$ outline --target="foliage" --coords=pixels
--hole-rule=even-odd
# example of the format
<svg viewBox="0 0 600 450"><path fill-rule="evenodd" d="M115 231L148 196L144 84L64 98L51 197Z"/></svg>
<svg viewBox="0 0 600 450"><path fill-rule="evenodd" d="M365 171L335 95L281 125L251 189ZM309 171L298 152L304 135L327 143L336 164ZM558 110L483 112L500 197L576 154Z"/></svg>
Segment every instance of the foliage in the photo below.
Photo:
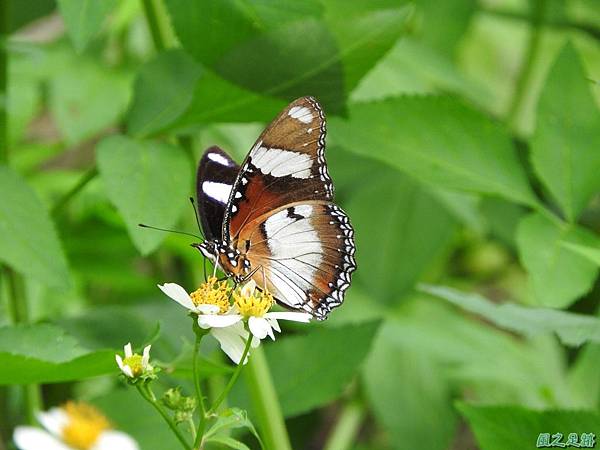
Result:
<svg viewBox="0 0 600 450"><path fill-rule="evenodd" d="M205 448L271 448L277 420L286 425L293 448L327 448L333 439L345 449L533 448L539 433L595 433L600 395L600 338L598 274L600 263L600 19L595 1L517 0L513 2L287 0L250 2L226 0L72 0L11 2L0 33L8 35L0 65L0 140L0 447L10 448L12 429L28 420L40 384L44 408L78 397L99 407L118 428L131 434L145 450L174 448L179 444L148 404L118 381L114 356L128 342L153 345L153 358L162 370L157 393L180 385L186 396L193 392L194 336L188 332L191 319L163 298L155 284L172 281L193 289L203 281L203 258L188 245L197 239L139 228L138 223L195 233L197 223L187 197L193 195L196 164L206 147L219 144L240 162L268 121L294 98L311 94L320 100L328 121L327 158L336 189L336 201L347 211L356 230L358 268L345 302L326 322L303 327L284 325L285 335L266 345L264 367L250 365L206 429ZM234 370L208 337L201 344L198 375L210 401L214 401ZM272 383L252 387L265 368ZM271 396L268 409L256 404L257 395Z"/></svg>

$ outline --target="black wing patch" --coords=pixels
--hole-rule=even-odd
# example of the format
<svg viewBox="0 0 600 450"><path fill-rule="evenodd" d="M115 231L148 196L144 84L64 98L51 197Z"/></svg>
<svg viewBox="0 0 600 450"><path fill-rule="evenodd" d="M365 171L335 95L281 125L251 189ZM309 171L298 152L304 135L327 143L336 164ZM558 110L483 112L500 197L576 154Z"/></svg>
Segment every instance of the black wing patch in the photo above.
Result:
<svg viewBox="0 0 600 450"><path fill-rule="evenodd" d="M240 167L219 147L213 146L206 150L200 161L197 172L197 199L201 224L206 240L221 239L222 226L228 199L232 187L239 172Z"/></svg>

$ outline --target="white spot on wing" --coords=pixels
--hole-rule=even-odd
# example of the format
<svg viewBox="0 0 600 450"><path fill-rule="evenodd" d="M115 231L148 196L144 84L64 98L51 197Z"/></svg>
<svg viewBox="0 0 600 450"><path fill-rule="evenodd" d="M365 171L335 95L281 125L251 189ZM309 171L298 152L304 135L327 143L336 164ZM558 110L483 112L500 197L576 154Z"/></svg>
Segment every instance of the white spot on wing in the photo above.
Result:
<svg viewBox="0 0 600 450"><path fill-rule="evenodd" d="M256 166L263 174L269 174L276 177L287 176L305 179L310 177L313 162L310 155L298 152L264 147L255 147L251 152L252 164Z"/></svg>
<svg viewBox="0 0 600 450"><path fill-rule="evenodd" d="M209 159L222 165L229 166L233 164L227 159L220 154L218 153L208 153L208 155L207 155Z"/></svg>
<svg viewBox="0 0 600 450"><path fill-rule="evenodd" d="M311 122L313 118L312 114L309 108L302 106L294 106L288 111L288 115L293 118L298 120L303 123L307 124Z"/></svg>
<svg viewBox="0 0 600 450"><path fill-rule="evenodd" d="M228 184L209 181L204 181L202 184L202 189L208 196L213 198L221 202L226 204L229 198L232 186Z"/></svg>

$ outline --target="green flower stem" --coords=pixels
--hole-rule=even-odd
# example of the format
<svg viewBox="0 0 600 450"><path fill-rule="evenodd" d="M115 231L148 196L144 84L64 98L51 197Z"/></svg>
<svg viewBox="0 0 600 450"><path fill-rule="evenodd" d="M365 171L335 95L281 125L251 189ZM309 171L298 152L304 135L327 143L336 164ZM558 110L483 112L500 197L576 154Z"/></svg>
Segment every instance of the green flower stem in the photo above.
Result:
<svg viewBox="0 0 600 450"><path fill-rule="evenodd" d="M248 356L252 341L252 334L249 334L242 356L239 363L225 388L218 398L215 401L211 407L208 414L213 414L225 399L229 393L239 377L244 366L243 362L245 361Z"/></svg>
<svg viewBox="0 0 600 450"><path fill-rule="evenodd" d="M55 203L52 207L50 212L52 216L56 216L70 201L73 197L79 193L88 183L98 175L98 170L96 166L94 166L85 173L78 182Z"/></svg>
<svg viewBox="0 0 600 450"><path fill-rule="evenodd" d="M148 25L156 50L160 52L166 48L165 41L163 37L163 33L161 29L161 25L157 11L157 6L154 0L143 0L143 5L144 11Z"/></svg>
<svg viewBox="0 0 600 450"><path fill-rule="evenodd" d="M192 363L193 381L198 405L200 409L198 427L194 434L194 447L195 449L203 436L206 425L207 416L206 412L206 408L204 400L199 373L198 356L200 349L200 345L202 338L205 334L204 329L201 332L194 317L194 324L193 328L196 335L196 339L193 352Z"/></svg>
<svg viewBox="0 0 600 450"><path fill-rule="evenodd" d="M343 408L337 422L326 443L324 450L348 450L354 447L356 437L359 431L365 416L365 411L363 406L356 401L352 401Z"/></svg>
<svg viewBox="0 0 600 450"><path fill-rule="evenodd" d="M546 0L532 0L531 28L522 70L519 75L512 101L507 114L507 121L511 128L518 134L519 128L519 119L520 119L533 72L540 46L541 37L546 7Z"/></svg>
<svg viewBox="0 0 600 450"><path fill-rule="evenodd" d="M262 438L267 450L292 450L286 428L284 419L266 359L261 347L259 347L253 350L252 357L247 365L248 367L245 373L245 377L250 393L254 410L258 418Z"/></svg>
<svg viewBox="0 0 600 450"><path fill-rule="evenodd" d="M22 277L15 272L12 268L5 266L4 271L8 289L8 303L11 319L13 324L26 323L30 320L25 295L25 289ZM23 385L23 398L25 406L25 411L28 422L31 424L36 424L36 412L42 409L42 403L40 387L36 384Z"/></svg>
<svg viewBox="0 0 600 450"><path fill-rule="evenodd" d="M9 30L8 24L9 20L8 18L9 0L0 0L0 164L7 164L9 159L8 138L8 124L7 103L8 99L7 84L8 73L7 54L7 45Z"/></svg>
<svg viewBox="0 0 600 450"><path fill-rule="evenodd" d="M161 406L156 399L154 394L148 385L139 383L136 387L141 396L156 409L156 410L161 416L173 432L177 438L180 442L184 449L188 450L192 450L192 446L190 446L186 439L172 419L169 415Z"/></svg>

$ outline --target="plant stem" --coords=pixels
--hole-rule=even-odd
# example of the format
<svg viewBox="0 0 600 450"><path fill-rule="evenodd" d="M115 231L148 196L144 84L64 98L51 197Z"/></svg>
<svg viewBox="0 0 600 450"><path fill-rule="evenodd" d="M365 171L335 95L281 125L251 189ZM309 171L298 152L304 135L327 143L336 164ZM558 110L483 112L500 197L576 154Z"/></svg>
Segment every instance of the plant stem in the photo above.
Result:
<svg viewBox="0 0 600 450"><path fill-rule="evenodd" d="M330 435L323 450L347 450L353 448L356 437L359 431L365 415L364 407L356 401L352 401L345 406L341 413L335 426Z"/></svg>
<svg viewBox="0 0 600 450"><path fill-rule="evenodd" d="M249 334L242 356L239 363L225 388L218 398L215 401L211 407L208 414L214 413L227 396L239 377L244 366L243 362L245 361L248 355L251 346L252 340L252 334Z"/></svg>
<svg viewBox="0 0 600 450"><path fill-rule="evenodd" d="M534 0L531 4L532 9L531 20L531 27L525 56L522 69L517 80L514 94L509 108L507 114L507 122L513 130L519 132L519 122L528 89L539 49L546 6L546 0Z"/></svg>
<svg viewBox="0 0 600 450"><path fill-rule="evenodd" d="M192 363L193 380L194 384L197 401L200 409L198 427L195 431L194 440L194 447L195 449L203 436L207 418L206 408L199 375L198 356L200 349L200 344L204 334L196 332L196 339L193 352ZM194 327L197 327L196 322L194 322Z"/></svg>
<svg viewBox="0 0 600 450"><path fill-rule="evenodd" d="M7 46L8 36L9 32L8 27L8 18L9 0L0 0L0 164L7 164L9 159L8 138L8 116L7 112L8 104L8 93L7 89L8 69Z"/></svg>
<svg viewBox="0 0 600 450"><path fill-rule="evenodd" d="M13 324L26 323L29 321L29 314L26 301L24 284L21 276L15 272L12 268L5 266L4 271L8 287L8 300L11 319ZM28 421L31 425L36 423L36 412L42 409L42 403L40 387L36 384L23 385L23 399L25 406L25 413Z"/></svg>
<svg viewBox="0 0 600 450"><path fill-rule="evenodd" d="M155 396L149 387L150 386L137 384L136 387L138 391L145 400L152 405L161 416L176 436L185 450L192 450L192 447L190 446L181 432L168 414L160 405L157 401Z"/></svg>
<svg viewBox="0 0 600 450"><path fill-rule="evenodd" d="M52 216L56 216L76 194L77 194L94 178L98 175L98 170L96 166L94 166L86 172L76 184L57 201L55 203L52 207L50 212Z"/></svg>
<svg viewBox="0 0 600 450"><path fill-rule="evenodd" d="M245 378L250 392L254 410L258 418L260 430L267 450L292 450L287 432L284 419L266 359L261 347L259 347L253 350L252 358L247 365L248 369L245 372Z"/></svg>
<svg viewBox="0 0 600 450"><path fill-rule="evenodd" d="M162 33L158 16L157 11L156 5L153 0L143 0L144 11L148 25L156 50L160 52L166 48L165 41Z"/></svg>

